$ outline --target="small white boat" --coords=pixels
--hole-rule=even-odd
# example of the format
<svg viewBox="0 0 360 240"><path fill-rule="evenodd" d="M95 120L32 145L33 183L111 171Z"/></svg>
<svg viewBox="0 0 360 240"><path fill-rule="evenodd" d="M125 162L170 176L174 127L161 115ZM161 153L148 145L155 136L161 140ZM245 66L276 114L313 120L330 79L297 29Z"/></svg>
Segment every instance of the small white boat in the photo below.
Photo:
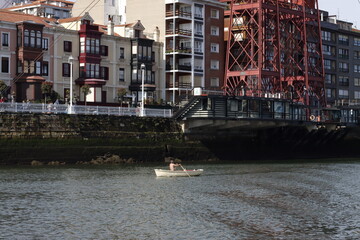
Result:
<svg viewBox="0 0 360 240"><path fill-rule="evenodd" d="M203 169L185 170L177 170L173 171L161 169L154 169L157 177L182 177L197 176L201 175L204 172Z"/></svg>

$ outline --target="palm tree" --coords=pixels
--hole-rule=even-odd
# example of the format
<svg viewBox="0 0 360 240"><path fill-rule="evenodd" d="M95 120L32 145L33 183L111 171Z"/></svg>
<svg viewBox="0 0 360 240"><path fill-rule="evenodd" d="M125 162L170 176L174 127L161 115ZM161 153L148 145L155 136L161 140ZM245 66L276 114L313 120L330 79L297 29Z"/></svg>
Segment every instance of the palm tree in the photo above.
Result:
<svg viewBox="0 0 360 240"><path fill-rule="evenodd" d="M5 93L8 87L3 80L0 80L0 97L5 97L6 93Z"/></svg>
<svg viewBox="0 0 360 240"><path fill-rule="evenodd" d="M120 102L121 108L122 106L123 99L127 92L128 91L124 88L118 88L117 91L118 101Z"/></svg>
<svg viewBox="0 0 360 240"><path fill-rule="evenodd" d="M86 105L86 103L87 95L91 94L91 90L89 85L87 84L86 84L81 87L81 91L84 95L85 107Z"/></svg>
<svg viewBox="0 0 360 240"><path fill-rule="evenodd" d="M43 95L44 93L45 97L45 103L47 103L47 98L46 98L49 93L50 95L52 91L53 83L51 82L43 82L41 85L41 91Z"/></svg>

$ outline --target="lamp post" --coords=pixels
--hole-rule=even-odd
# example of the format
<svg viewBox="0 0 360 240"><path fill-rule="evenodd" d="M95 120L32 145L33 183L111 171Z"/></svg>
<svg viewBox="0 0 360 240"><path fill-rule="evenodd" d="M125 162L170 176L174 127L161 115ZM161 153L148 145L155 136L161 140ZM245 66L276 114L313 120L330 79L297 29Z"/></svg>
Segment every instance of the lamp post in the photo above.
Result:
<svg viewBox="0 0 360 240"><path fill-rule="evenodd" d="M69 95L70 102L68 110L68 114L73 114L73 62L74 58L71 56L70 56L68 61L70 64L70 97Z"/></svg>
<svg viewBox="0 0 360 240"><path fill-rule="evenodd" d="M141 111L140 115L142 118L145 114L144 113L144 87L145 69L145 65L143 62L141 65L142 76L142 80L141 95L142 98L141 103Z"/></svg>

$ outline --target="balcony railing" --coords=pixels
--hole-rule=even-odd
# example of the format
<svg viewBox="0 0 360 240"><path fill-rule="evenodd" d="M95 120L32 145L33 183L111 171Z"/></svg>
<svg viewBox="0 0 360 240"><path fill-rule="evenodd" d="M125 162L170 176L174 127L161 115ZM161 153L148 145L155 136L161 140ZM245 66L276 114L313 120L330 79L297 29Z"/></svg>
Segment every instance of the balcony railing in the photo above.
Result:
<svg viewBox="0 0 360 240"><path fill-rule="evenodd" d="M191 71L192 69L191 65L177 65L176 64L175 69L173 65L168 64L166 65L166 69L167 71L174 70L187 71Z"/></svg>
<svg viewBox="0 0 360 240"><path fill-rule="evenodd" d="M180 29L174 29L176 30L171 29L167 29L166 31L166 35L170 35L177 34L181 35L190 36L192 35L192 31L187 29L182 29L178 28Z"/></svg>
<svg viewBox="0 0 360 240"><path fill-rule="evenodd" d="M168 87L171 88L181 88L190 89L192 88L191 83L187 82L175 82L175 86L173 83L174 82L169 82Z"/></svg>
<svg viewBox="0 0 360 240"><path fill-rule="evenodd" d="M177 48L175 49L168 49L167 48L166 53L175 53L173 52L180 53L189 53L189 55L192 51L192 48Z"/></svg>
<svg viewBox="0 0 360 240"><path fill-rule="evenodd" d="M32 113L53 114L65 114L69 112L69 104L46 104L24 103L16 103L6 102L4 103L0 103L0 112ZM140 116L140 109L131 107L115 107L93 106L73 105L72 111L74 114L97 115L104 115L127 116ZM163 117L167 118L172 117L172 109L158 109L144 108L145 116L150 117Z"/></svg>
<svg viewBox="0 0 360 240"><path fill-rule="evenodd" d="M179 17L190 18L192 17L192 13L191 12L187 12L178 10L174 11L176 12L172 11L167 11L166 13L166 17L171 17L175 16Z"/></svg>

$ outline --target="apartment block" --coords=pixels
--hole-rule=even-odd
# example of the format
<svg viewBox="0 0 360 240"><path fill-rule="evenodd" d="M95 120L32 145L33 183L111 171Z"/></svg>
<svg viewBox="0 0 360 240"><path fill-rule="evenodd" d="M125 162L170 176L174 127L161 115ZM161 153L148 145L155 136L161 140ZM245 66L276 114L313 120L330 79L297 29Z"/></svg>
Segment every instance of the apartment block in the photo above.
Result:
<svg viewBox="0 0 360 240"><path fill-rule="evenodd" d="M334 16L329 16L327 11L322 11L322 19L321 23L322 37L322 41L324 61L325 77L326 97L328 105L335 106L349 106L360 105L360 30L354 29L352 23L339 20Z"/></svg>
<svg viewBox="0 0 360 240"><path fill-rule="evenodd" d="M86 96L86 102L90 104L103 105L119 104L119 89L125 89L129 104L135 105L142 100L141 93L142 79L145 83L145 102L151 102L160 101L157 96L161 94L157 85L160 81L155 77L159 75L158 62L162 60L163 44L147 39L143 33L144 28L140 22L119 26L113 24L105 25L95 25L93 20L88 13L81 17L59 20L44 18L26 14L1 10L0 17L1 62L0 69L0 77L8 87L8 98L15 98L17 102L26 100L37 101L43 99L43 94L40 87L45 81L53 86L53 90L59 94L61 100L68 101L71 77L73 81L74 97L79 105L85 103L85 98L80 88L86 84L90 86L91 93ZM130 37L123 37L118 33L127 33ZM72 77L70 69L73 65L73 72ZM144 72L144 79L141 77Z"/></svg>
<svg viewBox="0 0 360 240"><path fill-rule="evenodd" d="M195 87L199 87L208 92L215 91L220 91L223 84L224 68L224 37L223 33L224 23L224 9L225 5L217 1L203 0L191 1L193 0L168 0L164 1L160 0L148 1L134 0L127 1L126 8L127 20L141 19L146 29L159 28L159 40L165 44L165 52L164 56L165 64L165 86L166 100L174 104L178 104L190 94ZM139 8L147 9L147 11L138 11Z"/></svg>
<svg viewBox="0 0 360 240"><path fill-rule="evenodd" d="M70 1L58 0L22 0L20 1L12 1L12 5L8 4L0 7L0 8L4 8L9 11L19 12L27 14L49 18L61 19L66 18L70 18L71 12L74 2Z"/></svg>
<svg viewBox="0 0 360 240"><path fill-rule="evenodd" d="M99 6L94 7L91 11L99 11L94 16L95 23L104 24L107 17L116 23L120 16L121 22L132 23L140 20L146 30L144 30L144 34L148 38L158 41L164 44L164 51L162 54L162 62L156 65L162 75L157 77L160 81L160 88L163 89L161 98L176 105L190 94L195 87L199 87L206 91L220 91L223 84L224 68L224 39L223 30L224 26L223 13L226 5L216 0L154 0L150 1L138 0L115 0L98 3ZM76 16L78 9L83 9L88 3L83 0L79 0L74 4L73 15ZM114 3L119 10L112 19L113 12L110 10Z"/></svg>

